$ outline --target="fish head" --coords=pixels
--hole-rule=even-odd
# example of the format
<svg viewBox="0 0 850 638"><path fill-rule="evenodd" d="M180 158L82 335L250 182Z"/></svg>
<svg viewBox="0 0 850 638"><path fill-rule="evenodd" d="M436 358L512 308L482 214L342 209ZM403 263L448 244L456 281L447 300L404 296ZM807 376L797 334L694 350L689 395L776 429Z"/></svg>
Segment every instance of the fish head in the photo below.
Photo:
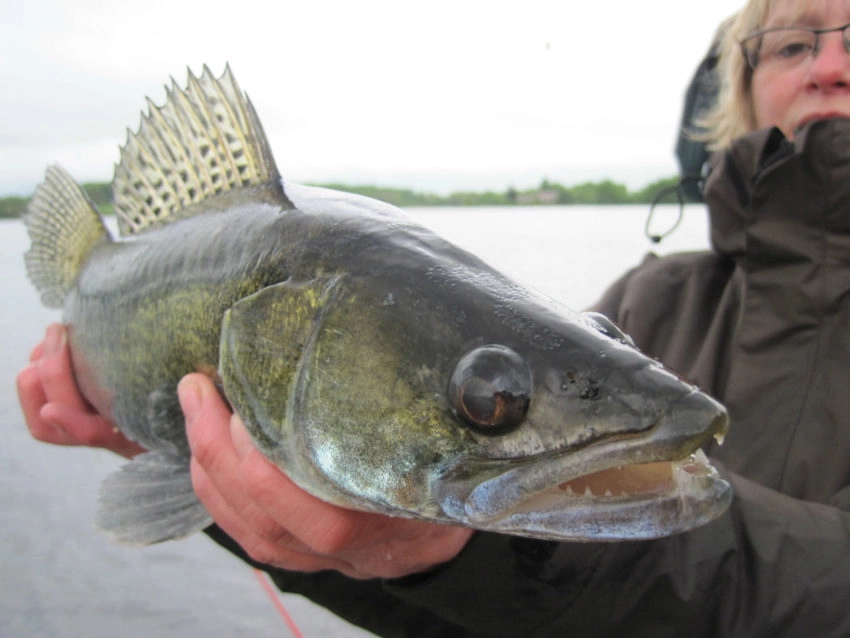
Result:
<svg viewBox="0 0 850 638"><path fill-rule="evenodd" d="M225 390L266 455L306 490L339 505L520 535L561 540L598 540L659 537L686 530L715 518L729 505L730 489L699 452L701 445L727 431L724 407L640 351L604 316L575 314L553 300L517 284L464 253L430 247L426 250L383 250L381 259L371 259L365 250L359 254L360 267L301 283L290 281L257 293L275 300L271 304L248 299L236 305L226 320L222 355ZM270 336L271 325L291 324L282 335ZM282 360L289 361L283 374L271 371Z"/></svg>

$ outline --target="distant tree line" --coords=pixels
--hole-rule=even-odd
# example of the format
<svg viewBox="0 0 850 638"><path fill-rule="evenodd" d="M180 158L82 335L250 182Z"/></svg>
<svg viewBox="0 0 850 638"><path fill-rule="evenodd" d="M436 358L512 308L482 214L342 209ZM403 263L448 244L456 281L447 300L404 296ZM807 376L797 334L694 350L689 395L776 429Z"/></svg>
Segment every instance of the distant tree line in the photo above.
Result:
<svg viewBox="0 0 850 638"><path fill-rule="evenodd" d="M661 191L676 186L679 178L674 176L657 180L636 191L631 191L624 185L609 180L582 183L574 186L567 186L544 179L538 188L522 190L509 188L503 192L487 191L482 192L460 191L445 195L418 192L410 189L391 188L330 183L316 185L364 195L401 207L424 206L482 206L539 205L583 205L650 204Z"/></svg>
<svg viewBox="0 0 850 638"><path fill-rule="evenodd" d="M419 192L409 189L334 183L316 185L371 197L401 207L428 206L483 206L540 205L585 205L648 204L664 189L674 186L679 179L675 176L655 181L636 191L631 191L624 185L610 180L587 182L572 186L567 186L544 179L538 188L518 190L511 187L503 192L488 191L480 192L464 191L454 192L448 195L439 195ZM87 183L82 186L103 214L111 214L113 210L111 199L111 187L109 183ZM28 198L20 197L0 198L0 218L18 217L25 212Z"/></svg>
<svg viewBox="0 0 850 638"><path fill-rule="evenodd" d="M111 183L87 183L81 185L88 195L97 206L101 213L106 214L113 214ZM11 196L11 197L0 198L0 218L12 218L19 217L25 213L29 201L28 197Z"/></svg>

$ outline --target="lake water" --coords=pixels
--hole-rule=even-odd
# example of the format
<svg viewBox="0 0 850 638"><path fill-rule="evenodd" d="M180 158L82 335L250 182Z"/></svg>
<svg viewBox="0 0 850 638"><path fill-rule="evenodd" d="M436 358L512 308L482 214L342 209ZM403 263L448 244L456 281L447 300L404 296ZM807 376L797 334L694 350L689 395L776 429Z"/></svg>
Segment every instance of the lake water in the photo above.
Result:
<svg viewBox="0 0 850 638"><path fill-rule="evenodd" d="M92 527L100 480L122 462L117 457L100 450L62 448L40 444L29 437L17 404L14 381L32 346L42 338L45 325L59 319L59 313L42 308L24 273L22 254L29 242L21 222L0 220L0 353L0 412L3 430L0 466L0 635L11 637L53 638L85 636L95 638L203 635L208 638L242 636L261 638L291 635L249 568L202 535L149 548L127 548L112 543ZM646 207L439 208L410 210L420 221L521 280L579 309L592 303L611 281L651 250L661 253L704 248L708 245L705 212L701 206L688 206L682 226L659 247L653 247L643 236ZM349 625L298 596L282 595L282 600L305 636L360 637L370 635ZM673 207L664 207L656 220L660 228L676 219Z"/></svg>

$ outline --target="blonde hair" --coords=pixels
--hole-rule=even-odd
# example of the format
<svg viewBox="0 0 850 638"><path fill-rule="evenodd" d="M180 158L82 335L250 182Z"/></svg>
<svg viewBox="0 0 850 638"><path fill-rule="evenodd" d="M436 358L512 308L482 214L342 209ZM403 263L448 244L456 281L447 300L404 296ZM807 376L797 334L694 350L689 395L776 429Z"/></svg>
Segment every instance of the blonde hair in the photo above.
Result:
<svg viewBox="0 0 850 638"><path fill-rule="evenodd" d="M796 3L792 15L802 14L806 7L806 0L750 0L739 12L730 18L720 27L718 37L722 38L718 66L720 81L720 90L717 105L698 122L706 131L704 138L712 151L727 147L733 139L755 130L756 126L752 94L752 71L748 66L740 48L740 40L754 31L763 28L774 9L779 5L791 1Z"/></svg>

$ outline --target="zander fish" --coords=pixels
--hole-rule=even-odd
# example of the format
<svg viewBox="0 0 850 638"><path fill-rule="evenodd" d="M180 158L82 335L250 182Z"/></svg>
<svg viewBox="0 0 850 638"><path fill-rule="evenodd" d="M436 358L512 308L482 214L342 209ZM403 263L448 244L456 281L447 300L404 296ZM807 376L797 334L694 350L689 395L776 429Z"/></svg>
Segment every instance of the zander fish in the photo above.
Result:
<svg viewBox="0 0 850 638"><path fill-rule="evenodd" d="M25 221L33 242L25 263L45 305L63 308L76 380L83 395L128 437L149 449L104 481L97 524L121 542L147 544L184 536L212 522L191 488L188 446L175 386L183 375L197 370L211 376L248 428L257 447L298 485L322 499L345 507L548 539L581 540L653 538L688 530L722 514L732 492L698 449L726 432L727 418L723 407L640 352L606 317L573 313L555 301L516 283L382 202L320 188L283 184L258 118L228 69L217 79L206 69L183 89L171 83L164 106L150 105L137 133L129 133L112 184L121 238L111 238L96 208L63 169L51 167L34 194Z"/></svg>

